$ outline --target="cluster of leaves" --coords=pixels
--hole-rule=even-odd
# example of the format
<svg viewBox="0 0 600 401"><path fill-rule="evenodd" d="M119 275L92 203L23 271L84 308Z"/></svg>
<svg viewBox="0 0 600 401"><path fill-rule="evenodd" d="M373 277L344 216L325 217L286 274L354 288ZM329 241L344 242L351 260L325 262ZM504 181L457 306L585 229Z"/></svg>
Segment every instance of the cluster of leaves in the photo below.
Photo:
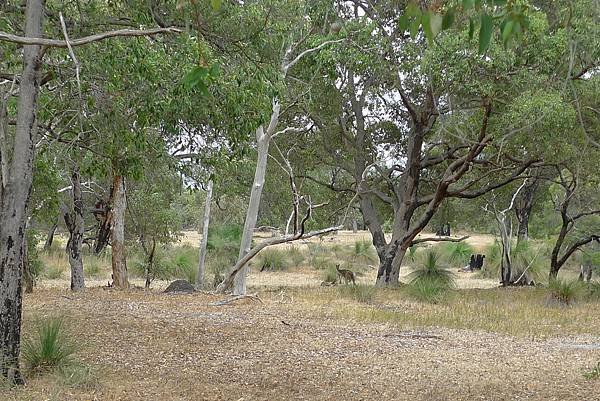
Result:
<svg viewBox="0 0 600 401"><path fill-rule="evenodd" d="M529 27L529 20L527 15L528 5L506 0L464 0L451 2L442 9L436 4L425 10L416 2L409 2L398 22L398 29L402 31L409 31L412 37L416 37L422 27L428 42L432 43L441 31L448 29L456 23L458 13L467 18L468 22L468 33L470 40L474 35L477 23L479 23L479 52L484 53L489 47L495 23L498 22L499 33L505 46L512 38L519 37L523 31ZM458 20L466 20L460 16Z"/></svg>

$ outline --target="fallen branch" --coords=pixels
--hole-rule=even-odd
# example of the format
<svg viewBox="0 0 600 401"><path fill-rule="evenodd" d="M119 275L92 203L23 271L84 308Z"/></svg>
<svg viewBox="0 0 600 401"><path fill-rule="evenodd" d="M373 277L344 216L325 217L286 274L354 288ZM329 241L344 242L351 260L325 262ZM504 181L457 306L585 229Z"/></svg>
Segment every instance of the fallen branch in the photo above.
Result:
<svg viewBox="0 0 600 401"><path fill-rule="evenodd" d="M246 298L258 301L263 304L265 304L264 303L257 294L249 294L247 295L240 295L236 296L223 300L215 302L208 304L211 306L221 306L229 304Z"/></svg>
<svg viewBox="0 0 600 401"><path fill-rule="evenodd" d="M446 238L432 237L416 239L411 242L411 246L415 245L419 243L430 242L461 242L469 238L469 236L464 236L460 238Z"/></svg>

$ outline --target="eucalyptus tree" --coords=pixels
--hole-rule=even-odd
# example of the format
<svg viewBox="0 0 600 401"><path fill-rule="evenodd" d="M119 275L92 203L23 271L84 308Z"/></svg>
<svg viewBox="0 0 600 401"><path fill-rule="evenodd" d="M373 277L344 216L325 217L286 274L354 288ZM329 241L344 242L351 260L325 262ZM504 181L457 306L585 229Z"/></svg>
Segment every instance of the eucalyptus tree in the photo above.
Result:
<svg viewBox="0 0 600 401"><path fill-rule="evenodd" d="M346 28L353 33L348 42L317 55L329 68L330 74L322 79L322 93L307 111L321 133L312 140L325 149L321 164L341 168L344 172L338 180L337 189L352 189L357 193L365 223L371 232L380 260L377 283L381 285L396 285L404 253L409 247L424 240L415 238L426 227L445 199L472 199L520 179L529 168L539 163L541 156L532 146L522 147L529 139L522 125L510 123L506 125L502 115L507 106L520 101L515 94L547 79L561 50L560 45L548 46L561 38L549 30L544 15L538 12L528 13L529 28L518 42L506 47L499 41L493 39L485 55L478 55L464 31L450 29L438 34L434 44L426 40L427 34L410 36L406 28L398 24L398 11L392 6L347 2L342 5L340 15ZM393 216L391 240L385 239L381 209L390 211ZM545 46L550 48L545 55L535 55L534 50ZM326 98L330 102L328 107L321 106Z"/></svg>

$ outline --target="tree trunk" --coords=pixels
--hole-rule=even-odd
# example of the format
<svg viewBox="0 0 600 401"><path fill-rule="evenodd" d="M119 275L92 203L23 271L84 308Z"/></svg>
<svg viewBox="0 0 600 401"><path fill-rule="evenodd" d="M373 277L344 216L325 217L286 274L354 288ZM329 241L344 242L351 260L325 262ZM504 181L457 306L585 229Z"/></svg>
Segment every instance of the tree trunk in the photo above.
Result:
<svg viewBox="0 0 600 401"><path fill-rule="evenodd" d="M388 247L384 257L380 262L376 283L376 286L381 287L396 287L400 284L399 277L400 269L406 250L392 242Z"/></svg>
<svg viewBox="0 0 600 401"><path fill-rule="evenodd" d="M112 249L112 264L113 284L115 288L125 289L129 287L126 260L125 237L125 223L126 199L125 178L121 175L115 175L113 179L113 194L112 196L113 202L111 211L112 215L111 245Z"/></svg>
<svg viewBox="0 0 600 401"><path fill-rule="evenodd" d="M534 199L539 183L539 179L533 179L530 183L526 185L520 193L520 195L515 204L515 214L518 221L517 243L529 240L528 231L528 226Z"/></svg>
<svg viewBox="0 0 600 401"><path fill-rule="evenodd" d="M358 229L358 227L356 219L353 219L352 222L352 229L353 233L357 233Z"/></svg>
<svg viewBox="0 0 600 401"><path fill-rule="evenodd" d="M144 249L147 253L147 261L145 271L145 289L149 289L154 277L154 260L156 244L156 240L153 236L152 241L152 247L148 251L143 239L142 241L142 245Z"/></svg>
<svg viewBox="0 0 600 401"><path fill-rule="evenodd" d="M26 212L32 182L37 103L41 76L40 72L42 54L40 46L26 45L23 49L24 67L20 82L17 109L17 118L12 160L5 186L0 199L0 371L9 383L22 384L23 380L19 369L19 359L21 332L22 290L21 286L22 274L22 256L24 243ZM27 0L25 15L25 36L30 37L41 37L44 11L41 0Z"/></svg>
<svg viewBox="0 0 600 401"><path fill-rule="evenodd" d="M58 226L58 218L57 218L49 230L47 234L46 240L44 245L43 250L49 250L51 247L53 242L54 236Z"/></svg>
<svg viewBox="0 0 600 401"><path fill-rule="evenodd" d="M205 206L202 229L202 236L200 245L199 256L199 260L198 271L196 277L196 281L195 286L197 290L202 289L204 285L205 267L205 262L207 250L208 234L209 225L210 221L210 212L212 196L213 185L213 181L209 180L207 187L206 197L205 202Z"/></svg>
<svg viewBox="0 0 600 401"><path fill-rule="evenodd" d="M34 279L28 257L28 248L27 237L25 234L24 243L22 249L23 250L22 257L23 280L24 286L24 293L32 293L34 285Z"/></svg>
<svg viewBox="0 0 600 401"><path fill-rule="evenodd" d="M85 288L84 271L83 267L82 252L83 239L85 231L83 213L83 203L81 189L81 179L78 167L74 167L71 178L72 183L73 211L64 208L63 216L70 235L67 243L66 250L69 258L69 262L71 269L71 290L78 291Z"/></svg>
<svg viewBox="0 0 600 401"><path fill-rule="evenodd" d="M262 191L264 186L266 170L270 137L266 135L262 126L257 129L257 145L258 155L254 181L252 187L249 204L244 226L238 260L242 259L250 250L254 229L256 225ZM234 295L242 295L246 294L246 278L248 271L248 267L246 264L235 277L233 291Z"/></svg>

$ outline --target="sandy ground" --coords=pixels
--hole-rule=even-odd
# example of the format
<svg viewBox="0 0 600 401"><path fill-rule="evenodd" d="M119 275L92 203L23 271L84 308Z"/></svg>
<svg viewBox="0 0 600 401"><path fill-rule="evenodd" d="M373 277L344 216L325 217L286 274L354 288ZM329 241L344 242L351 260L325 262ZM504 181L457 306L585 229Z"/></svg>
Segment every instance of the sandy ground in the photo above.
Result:
<svg viewBox="0 0 600 401"><path fill-rule="evenodd" d="M47 378L32 378L24 389L0 390L0 400L238 400L505 400L600 400L600 380L588 381L581 375L600 360L600 337L555 338L545 341L514 338L491 333L440 328L406 331L392 325L366 325L319 317L302 312L294 302L274 292L262 294L264 304L249 299L223 306L210 305L220 297L208 294L176 295L139 291L119 291L96 288L77 294L55 289L41 289L25 298L25 318L60 313L68 317L72 332L81 347L79 358L93 367L100 379L98 384L82 388L69 388L54 384Z"/></svg>

